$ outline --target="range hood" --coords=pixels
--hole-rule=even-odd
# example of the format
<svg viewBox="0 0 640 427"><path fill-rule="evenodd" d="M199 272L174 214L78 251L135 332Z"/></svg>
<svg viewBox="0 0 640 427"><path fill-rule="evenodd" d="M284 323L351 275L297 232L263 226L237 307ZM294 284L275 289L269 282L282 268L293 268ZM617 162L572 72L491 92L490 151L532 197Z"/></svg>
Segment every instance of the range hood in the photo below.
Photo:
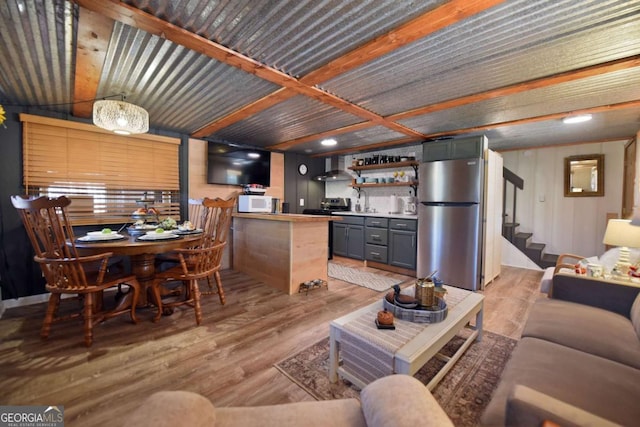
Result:
<svg viewBox="0 0 640 427"><path fill-rule="evenodd" d="M345 171L344 164L344 158L340 159L340 156L332 156L330 159L330 170L327 171L317 176L313 177L314 180L323 181L341 180L343 181L347 180L350 181L354 178L350 174Z"/></svg>

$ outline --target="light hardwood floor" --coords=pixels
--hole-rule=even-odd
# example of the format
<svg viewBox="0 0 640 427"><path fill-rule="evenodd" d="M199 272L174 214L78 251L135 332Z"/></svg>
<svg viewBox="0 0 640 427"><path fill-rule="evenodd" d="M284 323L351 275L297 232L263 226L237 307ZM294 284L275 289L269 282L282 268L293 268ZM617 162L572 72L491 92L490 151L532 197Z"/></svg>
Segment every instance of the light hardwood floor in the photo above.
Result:
<svg viewBox="0 0 640 427"><path fill-rule="evenodd" d="M279 361L328 335L328 323L333 319L381 298L382 294L362 287L331 279L328 290L323 288L289 296L256 282L242 274L227 269L222 275L228 304L221 306L216 295L204 297L202 326L196 328L193 310L179 307L174 314L152 324L152 309L138 310L139 325L132 325L124 315L96 326L93 346L88 349L82 345L82 324L73 322L54 325L49 341L40 341L39 330L46 306L41 304L7 310L0 323L0 405L64 405L66 426L119 426L125 417L147 396L156 391L178 389L194 391L206 395L216 406L251 406L313 399L272 366ZM541 272L503 267L501 276L485 289L484 326L487 330L518 339L532 302L543 295L537 291ZM362 263L344 259L335 260L364 269ZM382 272L404 280L409 277Z"/></svg>

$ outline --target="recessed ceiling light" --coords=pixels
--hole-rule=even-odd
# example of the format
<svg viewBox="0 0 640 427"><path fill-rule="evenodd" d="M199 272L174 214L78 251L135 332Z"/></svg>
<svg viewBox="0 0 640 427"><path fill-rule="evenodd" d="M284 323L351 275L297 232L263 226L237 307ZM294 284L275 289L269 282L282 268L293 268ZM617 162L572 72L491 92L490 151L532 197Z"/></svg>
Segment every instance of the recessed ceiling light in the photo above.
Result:
<svg viewBox="0 0 640 427"><path fill-rule="evenodd" d="M321 143L324 146L335 146L337 143L338 142L334 139L324 139L326 140L322 140Z"/></svg>
<svg viewBox="0 0 640 427"><path fill-rule="evenodd" d="M251 152L246 155L250 158L259 158L260 156L260 154L253 152Z"/></svg>
<svg viewBox="0 0 640 427"><path fill-rule="evenodd" d="M588 121L592 119L592 115L590 114L585 114L581 115L578 115L570 116L563 118L563 123L568 124L580 123L583 122Z"/></svg>

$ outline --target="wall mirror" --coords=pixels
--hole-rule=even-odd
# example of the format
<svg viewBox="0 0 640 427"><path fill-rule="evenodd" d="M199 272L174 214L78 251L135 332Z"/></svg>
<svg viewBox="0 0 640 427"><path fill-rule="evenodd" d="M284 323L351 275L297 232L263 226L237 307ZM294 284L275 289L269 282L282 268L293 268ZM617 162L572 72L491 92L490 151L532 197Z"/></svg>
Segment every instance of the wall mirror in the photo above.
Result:
<svg viewBox="0 0 640 427"><path fill-rule="evenodd" d="M566 157L564 167L564 193L565 197L593 197L604 196L604 154L592 154L590 155L581 155Z"/></svg>

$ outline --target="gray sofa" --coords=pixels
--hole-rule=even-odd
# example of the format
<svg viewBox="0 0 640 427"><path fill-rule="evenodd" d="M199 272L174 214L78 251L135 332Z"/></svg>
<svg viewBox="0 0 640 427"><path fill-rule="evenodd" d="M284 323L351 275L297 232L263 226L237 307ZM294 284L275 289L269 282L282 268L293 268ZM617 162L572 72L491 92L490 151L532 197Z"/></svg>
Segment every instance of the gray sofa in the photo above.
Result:
<svg viewBox="0 0 640 427"><path fill-rule="evenodd" d="M481 419L482 425L539 426L545 419L564 426L581 425L640 425L640 284L613 282L560 273L553 277L549 298L535 301L519 342L504 370L497 388Z"/></svg>
<svg viewBox="0 0 640 427"><path fill-rule="evenodd" d="M361 392L359 401L354 398L320 401L307 401L267 406L245 407L216 407L205 397L195 393L186 391L165 391L155 393L146 399L133 413L128 416L124 425L128 427L211 427L215 426L252 427L300 427L350 426L365 427L386 427L390 426L405 427L454 427L451 421L432 395L420 381L408 375L391 375L377 380L367 385Z"/></svg>

